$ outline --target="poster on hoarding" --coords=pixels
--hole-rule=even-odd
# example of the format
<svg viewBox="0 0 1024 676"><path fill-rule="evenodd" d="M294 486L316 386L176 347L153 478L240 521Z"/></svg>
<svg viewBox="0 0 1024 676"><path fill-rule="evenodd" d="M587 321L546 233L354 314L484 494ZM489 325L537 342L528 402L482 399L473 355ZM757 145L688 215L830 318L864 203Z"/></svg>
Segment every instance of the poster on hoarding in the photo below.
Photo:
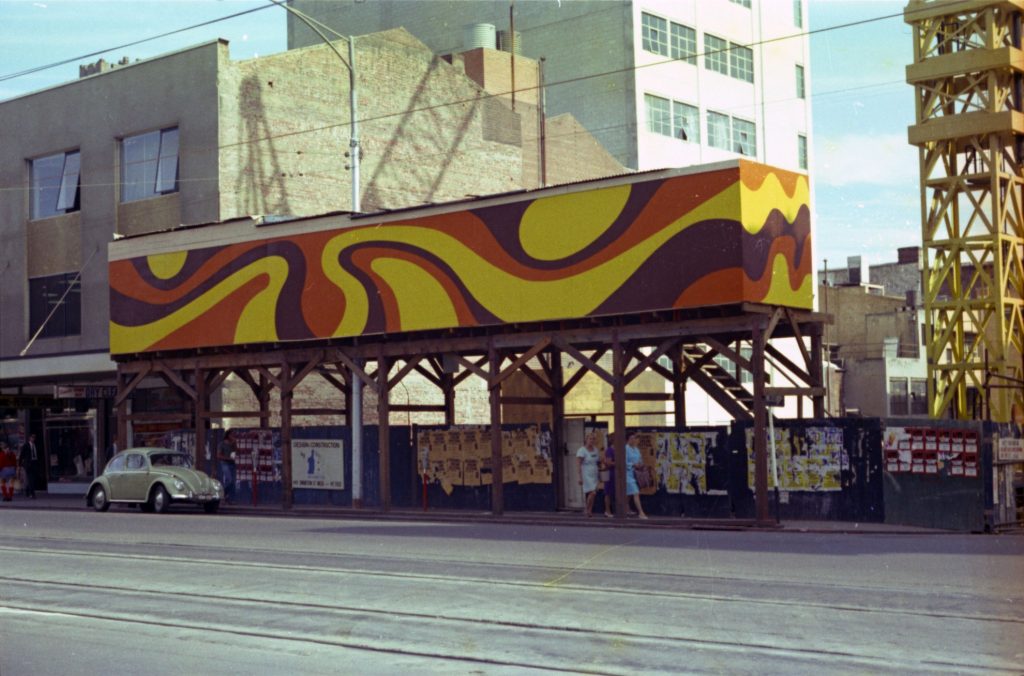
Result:
<svg viewBox="0 0 1024 676"><path fill-rule="evenodd" d="M292 439L292 484L294 488L329 490L344 490L344 460L342 439Z"/></svg>

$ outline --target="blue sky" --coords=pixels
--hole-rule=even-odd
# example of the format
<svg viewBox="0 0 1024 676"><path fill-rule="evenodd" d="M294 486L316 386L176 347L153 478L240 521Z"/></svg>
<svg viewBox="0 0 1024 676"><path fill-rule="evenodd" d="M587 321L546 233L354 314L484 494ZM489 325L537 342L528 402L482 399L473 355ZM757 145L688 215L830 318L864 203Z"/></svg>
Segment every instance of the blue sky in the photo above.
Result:
<svg viewBox="0 0 1024 676"><path fill-rule="evenodd" d="M906 143L906 129L914 121L913 89L904 82L904 69L912 57L912 32L899 15L905 3L880 0L809 0L811 31L866 20L866 24L812 33L810 79L813 108L812 180L815 190L817 239L814 246L817 268L827 258L830 269L844 265L848 256L861 255L867 263L894 261L897 247L920 244L920 205L917 152ZM0 101L78 78L78 65L98 59L145 58L221 37L229 41L232 58L241 60L286 49L286 11L263 0L0 0ZM247 11L256 10L237 17L132 46L116 47L167 32ZM71 63L15 77L10 76L67 59ZM791 0L764 0L789 10Z"/></svg>

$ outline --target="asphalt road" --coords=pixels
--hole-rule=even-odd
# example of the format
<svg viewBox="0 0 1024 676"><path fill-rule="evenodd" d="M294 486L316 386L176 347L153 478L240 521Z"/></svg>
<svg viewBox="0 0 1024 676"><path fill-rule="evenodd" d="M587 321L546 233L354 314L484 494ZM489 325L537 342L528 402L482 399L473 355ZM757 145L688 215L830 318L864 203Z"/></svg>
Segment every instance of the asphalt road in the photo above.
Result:
<svg viewBox="0 0 1024 676"><path fill-rule="evenodd" d="M940 534L885 535L822 533L697 531L195 515L188 511L156 516L116 508L109 513L15 510L0 511L0 674L127 674L548 673L562 671L578 673L1021 673L1024 657L1024 537Z"/></svg>

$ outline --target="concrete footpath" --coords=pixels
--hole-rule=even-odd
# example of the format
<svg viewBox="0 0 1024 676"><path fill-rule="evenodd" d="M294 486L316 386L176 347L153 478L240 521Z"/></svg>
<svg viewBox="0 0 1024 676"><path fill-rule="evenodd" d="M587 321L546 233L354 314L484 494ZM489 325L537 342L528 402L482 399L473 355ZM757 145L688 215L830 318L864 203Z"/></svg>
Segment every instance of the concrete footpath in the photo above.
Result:
<svg viewBox="0 0 1024 676"><path fill-rule="evenodd" d="M749 519L702 519L652 516L645 521L632 516L625 519L607 518L601 513L587 519L580 511L534 512L507 511L502 515L470 510L429 510L402 508L385 512L376 508L356 508L325 505L296 505L287 511L278 504L253 505L236 503L222 506L218 514L233 516L265 516L291 518L353 519L457 523L461 522L474 523L485 522L529 525L645 528L661 529L754 530L778 532L893 534L957 534L953 531L890 524L835 521L799 521L785 520L780 523L761 524ZM38 492L34 500L17 494L12 502L0 502L0 510L90 510L83 496ZM187 505L174 505L171 512L203 514L198 507ZM126 506L113 505L111 509L117 511L134 509Z"/></svg>

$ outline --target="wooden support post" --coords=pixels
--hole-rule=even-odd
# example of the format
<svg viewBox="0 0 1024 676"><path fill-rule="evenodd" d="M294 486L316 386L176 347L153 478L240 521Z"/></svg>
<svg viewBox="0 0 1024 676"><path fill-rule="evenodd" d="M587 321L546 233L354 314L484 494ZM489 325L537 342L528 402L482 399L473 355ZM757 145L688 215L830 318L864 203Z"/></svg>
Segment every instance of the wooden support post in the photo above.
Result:
<svg viewBox="0 0 1024 676"><path fill-rule="evenodd" d="M194 415L193 419L195 432L194 465L203 468L210 476L214 475L211 465L215 464L214 459L208 458L206 452L208 435L210 400L205 373L202 369L197 367L194 371L194 381L196 396L193 406Z"/></svg>
<svg viewBox="0 0 1024 676"><path fill-rule="evenodd" d="M680 343L671 349L672 376L673 374L672 384L674 408L675 425L677 429L686 426L686 410L685 399L686 379L683 375L683 345Z"/></svg>
<svg viewBox="0 0 1024 676"><path fill-rule="evenodd" d="M383 511L391 511L390 465L390 441L389 374L391 363L388 357L384 357L382 350L378 355L377 364L378 398L379 484L380 506Z"/></svg>
<svg viewBox="0 0 1024 676"><path fill-rule="evenodd" d="M811 333L811 339L810 362L807 367L812 386L823 387L826 393L832 383L824 381L830 377L829 371L822 372L825 367L823 356L823 343L821 330ZM819 419L824 418L826 414L824 403L825 395L816 394L812 398L813 417Z"/></svg>
<svg viewBox="0 0 1024 676"><path fill-rule="evenodd" d="M445 418L445 424L449 426L456 424L456 419L455 402L456 398L455 385L455 374L446 372L441 375L441 385L444 398Z"/></svg>
<svg viewBox="0 0 1024 676"><path fill-rule="evenodd" d="M768 468L767 411L765 391L765 350L763 329L758 325L753 328L752 343L753 389L753 413L754 417L753 436L753 449L755 464L755 494L756 518L759 523L766 524L771 522L768 494Z"/></svg>
<svg viewBox="0 0 1024 676"><path fill-rule="evenodd" d="M128 447L128 428L129 404L130 400L127 394L127 390L130 385L131 379L129 375L122 372L122 367L118 365L117 381L118 393L116 406L117 424L115 443L117 451L123 450Z"/></svg>
<svg viewBox="0 0 1024 676"><path fill-rule="evenodd" d="M280 390L281 410L282 475L283 490L282 501L282 509L289 510L293 507L294 499L292 481L292 409L294 392L291 380L291 366L287 363L282 366L280 378L283 385ZM257 481L257 472L254 466L253 483Z"/></svg>
<svg viewBox="0 0 1024 676"><path fill-rule="evenodd" d="M270 427L270 418L269 413L270 387L269 382L264 374L260 372L259 377L259 390L257 394L260 416L260 420L259 425L262 430Z"/></svg>
<svg viewBox="0 0 1024 676"><path fill-rule="evenodd" d="M613 333L612 349L613 353L613 378L612 387L614 434L614 453L615 471L614 475L615 493L615 518L626 518L628 511L628 507L626 491L626 470L625 461L626 428L625 391L624 376L627 356L620 342L619 334L617 330Z"/></svg>
<svg viewBox="0 0 1024 676"><path fill-rule="evenodd" d="M551 450L553 465L553 478L556 494L556 504L560 506L566 505L563 484L565 455L562 450L565 444L564 433L565 402L564 383L564 375L561 351L554 349L547 353L551 361L550 366L550 384L552 391L552 446Z"/></svg>
<svg viewBox="0 0 1024 676"><path fill-rule="evenodd" d="M503 469L501 423L501 382L489 382L491 449L492 479L491 502L491 512L496 515L502 515L504 510L503 483ZM499 373L501 360L493 341L490 341L488 352L489 370L492 380Z"/></svg>

